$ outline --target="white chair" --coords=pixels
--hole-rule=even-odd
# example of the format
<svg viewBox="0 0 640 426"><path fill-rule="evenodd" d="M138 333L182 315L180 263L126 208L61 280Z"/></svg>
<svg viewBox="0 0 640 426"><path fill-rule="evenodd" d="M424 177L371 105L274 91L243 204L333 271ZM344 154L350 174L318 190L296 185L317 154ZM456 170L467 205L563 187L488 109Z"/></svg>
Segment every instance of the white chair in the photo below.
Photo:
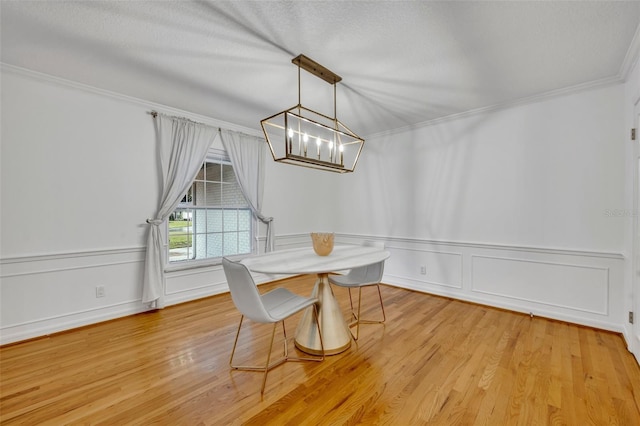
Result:
<svg viewBox="0 0 640 426"><path fill-rule="evenodd" d="M246 265L223 258L222 263L230 290L232 299L236 307L242 314L235 339L229 363L232 369L251 371L264 371L261 393L263 395L269 370L290 360L295 361L324 361L324 348L318 318L317 303L319 299L299 296L283 288L278 288L261 295ZM307 358L297 358L288 356L287 338L284 320L294 314L308 307L313 307L322 355L317 357ZM244 317L259 323L274 323L266 362L264 366L250 366L234 365L233 360ZM283 358L270 364L272 350L276 328L278 322L282 323L284 338L284 353Z"/></svg>
<svg viewBox="0 0 640 426"><path fill-rule="evenodd" d="M359 336L359 327L361 323L376 323L378 324L386 322L386 317L379 284L382 278L384 266L384 260L377 263L352 269L343 275L329 275L329 282L340 287L348 288L351 308L351 313L354 319L349 325L350 328L356 325L356 335L351 334L356 341ZM377 321L361 319L361 308L362 288L368 286L374 286L374 284L377 288L382 314L382 320ZM354 310L351 292L352 288L359 288L358 299L357 314ZM384 250L384 243L380 242L366 241L362 245L377 247Z"/></svg>

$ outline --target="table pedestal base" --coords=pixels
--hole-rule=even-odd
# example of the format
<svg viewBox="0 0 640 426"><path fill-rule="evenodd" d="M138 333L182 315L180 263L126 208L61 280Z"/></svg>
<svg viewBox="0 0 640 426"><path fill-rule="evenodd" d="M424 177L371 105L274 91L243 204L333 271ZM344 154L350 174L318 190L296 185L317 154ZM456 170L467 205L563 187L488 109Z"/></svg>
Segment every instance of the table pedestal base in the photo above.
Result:
<svg viewBox="0 0 640 426"><path fill-rule="evenodd" d="M340 353L349 348L351 344L351 335L347 325L344 320L342 313L337 301L334 296L328 278L328 273L319 273L311 296L319 298L319 306L318 317L322 333L322 340L324 347L325 355L332 355ZM320 355L322 350L312 307L306 309L296 331L295 344L297 348L309 354Z"/></svg>

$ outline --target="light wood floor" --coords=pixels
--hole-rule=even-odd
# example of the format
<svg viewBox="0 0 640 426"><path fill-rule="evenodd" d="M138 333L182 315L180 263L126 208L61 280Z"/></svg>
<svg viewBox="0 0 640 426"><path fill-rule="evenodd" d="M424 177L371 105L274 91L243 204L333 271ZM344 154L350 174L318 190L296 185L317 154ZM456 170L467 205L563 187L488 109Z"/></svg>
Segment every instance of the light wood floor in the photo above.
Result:
<svg viewBox="0 0 640 426"><path fill-rule="evenodd" d="M640 369L625 347L622 337L616 334L414 292L382 286L388 316L386 325L362 325L360 340L344 353L329 357L322 363L286 363L269 373L264 399L260 398L261 373L230 371L227 363L240 315L226 294L0 348L0 424L22 424L139 424L195 425L206 424L343 425L364 424L407 425L425 424L442 425L557 425L640 425ZM242 353L259 352L263 357L270 326L256 325L248 328L239 342ZM314 277L301 277L275 283L302 294L310 293ZM365 302L370 308L367 316L376 316L375 290L369 289ZM344 289L334 289L346 315L348 298ZM299 316L286 321L291 341Z"/></svg>

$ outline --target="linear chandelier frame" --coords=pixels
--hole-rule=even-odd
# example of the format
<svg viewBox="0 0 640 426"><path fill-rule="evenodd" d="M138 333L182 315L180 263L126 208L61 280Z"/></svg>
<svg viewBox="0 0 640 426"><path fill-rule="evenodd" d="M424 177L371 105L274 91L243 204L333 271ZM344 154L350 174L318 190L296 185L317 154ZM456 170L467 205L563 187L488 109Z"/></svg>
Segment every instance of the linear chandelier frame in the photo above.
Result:
<svg viewBox="0 0 640 426"><path fill-rule="evenodd" d="M298 104L288 109L261 120L261 125L274 160L279 162L340 173L353 172L365 141L337 119L336 85L342 78L311 59L303 55L299 55L291 61L298 66ZM333 86L334 113L333 117L312 110L302 105L301 100L301 68L320 78Z"/></svg>

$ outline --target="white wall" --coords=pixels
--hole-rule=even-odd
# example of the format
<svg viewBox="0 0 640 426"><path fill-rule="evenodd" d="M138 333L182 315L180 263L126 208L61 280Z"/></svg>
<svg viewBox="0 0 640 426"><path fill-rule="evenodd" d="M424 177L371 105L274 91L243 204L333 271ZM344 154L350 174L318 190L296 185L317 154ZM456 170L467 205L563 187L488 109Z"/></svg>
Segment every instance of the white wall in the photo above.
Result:
<svg viewBox="0 0 640 426"><path fill-rule="evenodd" d="M342 181L339 200L341 211L350 213L339 215L336 230L348 238L378 236L385 240L393 253L385 271L385 282L420 290L620 331L623 323L624 291L624 220L610 213L625 207L624 178L625 127L624 114L624 85L617 84L489 112L475 114L399 132L368 138L357 172ZM427 274L420 274L420 266L426 266Z"/></svg>
<svg viewBox="0 0 640 426"><path fill-rule="evenodd" d="M144 107L113 98L96 96L92 93L38 81L12 73L2 73L2 231L1 254L3 258L79 251L143 247L146 227L140 224L153 213L157 198L157 176L154 154L154 136L152 122Z"/></svg>
<svg viewBox="0 0 640 426"><path fill-rule="evenodd" d="M1 239L0 330L2 343L18 340L141 310L140 297L141 266L144 253L145 219L153 214L156 204L158 180L156 175L153 125L145 106L69 87L2 68L1 191ZM96 298L95 286L106 287L106 298Z"/></svg>
<svg viewBox="0 0 640 426"><path fill-rule="evenodd" d="M308 245L310 231L336 231L340 243L355 243L370 236L386 241L393 254L385 269L385 282L406 287L616 330L624 327L624 221L606 214L609 209L624 208L625 91L622 84L592 90L368 139L354 175L340 175L268 162L263 212L274 217L278 248ZM2 67L0 315L0 343L15 341L140 311L140 290L146 230L144 220L155 212L157 185L153 124L147 111L155 109L234 129L216 120L10 68ZM168 304L219 293L227 289L220 266L170 272L166 290ZM107 297L95 298L95 286L104 284Z"/></svg>
<svg viewBox="0 0 640 426"><path fill-rule="evenodd" d="M288 238L292 238L310 243L310 232L333 232L339 209L334 201L337 195L333 173L329 173L304 167L300 167L274 162L269 155L267 164L263 211L267 215L275 217L274 228L278 237L278 243L282 248Z"/></svg>
<svg viewBox="0 0 640 426"><path fill-rule="evenodd" d="M154 109L238 131L257 132L148 102L119 95L3 65L1 77L1 109L2 113L1 150L0 343L7 343L145 310L140 300L147 227L145 219L153 216L157 207L158 181L153 121L148 111ZM313 193L326 190L316 185L308 171L296 172L268 162L269 174L276 190L268 190L267 213L276 216L276 230L284 235L313 230L309 223L319 223L325 216L309 202ZM166 293L167 305L226 291L226 283L219 265L168 273ZM96 286L105 286L106 298L96 298Z"/></svg>
<svg viewBox="0 0 640 426"><path fill-rule="evenodd" d="M344 180L340 201L352 214L340 216L339 229L344 232L369 233L399 237L618 252L622 251L623 223L607 216L607 210L624 208L624 169L621 165L624 145L623 86L617 85L490 113L481 114L368 140L356 173ZM356 200L353 193L362 193L364 200Z"/></svg>

